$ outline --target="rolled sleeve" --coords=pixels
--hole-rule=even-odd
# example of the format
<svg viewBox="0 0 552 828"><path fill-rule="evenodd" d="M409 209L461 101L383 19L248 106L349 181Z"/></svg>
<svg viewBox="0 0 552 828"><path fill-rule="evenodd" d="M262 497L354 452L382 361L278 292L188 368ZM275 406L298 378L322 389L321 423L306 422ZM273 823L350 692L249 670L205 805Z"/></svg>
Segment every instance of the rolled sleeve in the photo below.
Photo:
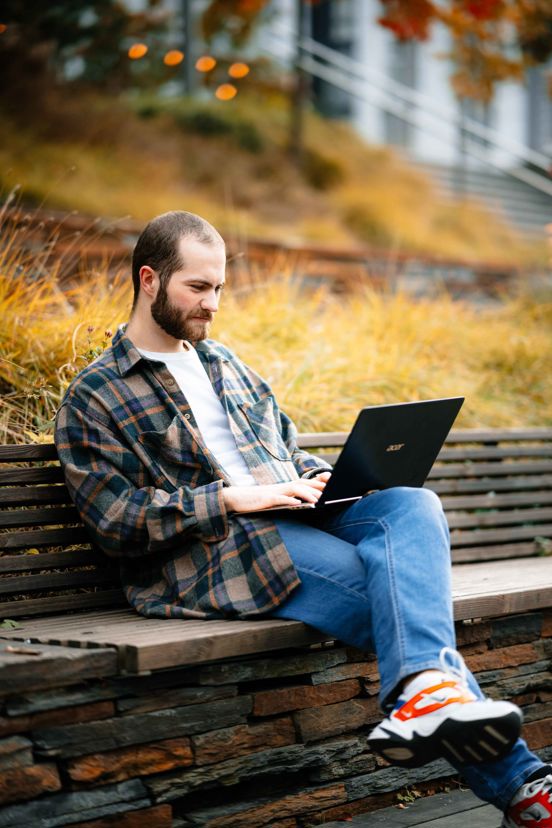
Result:
<svg viewBox="0 0 552 828"><path fill-rule="evenodd" d="M218 480L192 491L194 509L198 532L205 542L217 542L225 539L229 530L227 514L223 496L223 480Z"/></svg>

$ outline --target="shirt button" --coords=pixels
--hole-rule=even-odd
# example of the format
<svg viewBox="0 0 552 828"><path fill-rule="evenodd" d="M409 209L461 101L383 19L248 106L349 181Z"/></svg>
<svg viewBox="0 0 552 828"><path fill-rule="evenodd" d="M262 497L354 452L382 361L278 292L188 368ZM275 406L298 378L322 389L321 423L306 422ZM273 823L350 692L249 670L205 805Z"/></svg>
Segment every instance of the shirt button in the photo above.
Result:
<svg viewBox="0 0 552 828"><path fill-rule="evenodd" d="M191 416L191 414L189 413L187 413L184 415L185 419L189 420Z"/></svg>

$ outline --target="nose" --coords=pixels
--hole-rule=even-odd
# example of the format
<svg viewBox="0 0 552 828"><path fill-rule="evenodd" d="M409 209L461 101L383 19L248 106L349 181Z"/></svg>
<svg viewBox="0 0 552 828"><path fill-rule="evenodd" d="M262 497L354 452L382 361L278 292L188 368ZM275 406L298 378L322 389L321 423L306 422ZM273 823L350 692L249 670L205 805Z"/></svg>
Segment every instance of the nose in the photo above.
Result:
<svg viewBox="0 0 552 828"><path fill-rule="evenodd" d="M212 313L216 313L218 311L219 301L219 295L213 290L207 293L202 299L200 303L202 310Z"/></svg>

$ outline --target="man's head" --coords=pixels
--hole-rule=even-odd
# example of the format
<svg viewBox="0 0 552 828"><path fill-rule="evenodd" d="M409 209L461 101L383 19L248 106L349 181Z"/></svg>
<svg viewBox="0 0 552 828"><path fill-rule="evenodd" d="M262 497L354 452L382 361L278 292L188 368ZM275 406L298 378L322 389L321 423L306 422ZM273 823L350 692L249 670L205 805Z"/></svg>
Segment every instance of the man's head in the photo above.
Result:
<svg viewBox="0 0 552 828"><path fill-rule="evenodd" d="M218 299L224 282L225 260L225 248L223 239L213 226L197 215L182 211L173 211L156 217L147 225L137 241L133 254L132 269L134 292L133 312L150 312L153 319L164 332L175 339L196 341L205 338L214 314L218 308Z"/></svg>

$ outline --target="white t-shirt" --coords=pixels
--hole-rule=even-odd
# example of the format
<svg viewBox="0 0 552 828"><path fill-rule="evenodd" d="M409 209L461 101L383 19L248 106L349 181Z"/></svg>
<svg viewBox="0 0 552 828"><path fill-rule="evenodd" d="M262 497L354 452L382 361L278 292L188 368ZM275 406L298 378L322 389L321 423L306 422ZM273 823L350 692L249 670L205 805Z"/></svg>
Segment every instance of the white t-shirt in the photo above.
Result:
<svg viewBox="0 0 552 828"><path fill-rule="evenodd" d="M188 346L188 350L176 353L154 352L138 349L144 357L163 362L177 382L192 410L199 429L205 443L217 459L234 485L255 485L255 481L238 449L224 408L213 387L196 351L192 346Z"/></svg>

